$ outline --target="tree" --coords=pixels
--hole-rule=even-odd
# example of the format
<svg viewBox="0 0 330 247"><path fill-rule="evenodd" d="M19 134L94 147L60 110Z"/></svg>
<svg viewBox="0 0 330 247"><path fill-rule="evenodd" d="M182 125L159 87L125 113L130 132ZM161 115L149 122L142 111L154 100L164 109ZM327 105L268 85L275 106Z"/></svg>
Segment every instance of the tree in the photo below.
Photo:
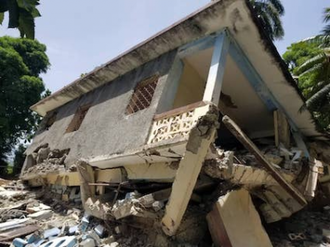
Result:
<svg viewBox="0 0 330 247"><path fill-rule="evenodd" d="M39 77L40 73L45 73L50 65L47 55L45 54L46 46L34 40L5 37L0 37L0 164L4 164L6 155L12 150L19 140L27 138L35 131L37 122L40 118L28 108L40 100L45 89L42 79Z"/></svg>
<svg viewBox="0 0 330 247"><path fill-rule="evenodd" d="M27 147L22 144L20 144L17 148L14 153L13 169L13 173L14 175L19 174L23 166L26 156L24 153Z"/></svg>
<svg viewBox="0 0 330 247"><path fill-rule="evenodd" d="M280 18L284 15L284 8L281 2L281 0L250 0L250 1L258 16L263 24L265 32L266 32L273 41L277 39L279 39L283 38L284 34L284 30L282 24L282 22Z"/></svg>
<svg viewBox="0 0 330 247"><path fill-rule="evenodd" d="M327 24L323 30L323 32L321 36L322 37L323 35L323 38L321 39L323 43L323 47L326 47L330 45L330 24ZM324 12L324 22L326 23L330 23L330 8L326 8Z"/></svg>
<svg viewBox="0 0 330 247"><path fill-rule="evenodd" d="M298 66L300 66L308 60L314 57L320 53L322 49L320 48L319 48L318 44L301 41L301 42L291 44L291 46L287 48L287 51L283 54L283 58L284 60L287 64L291 72L295 75L297 75L296 71Z"/></svg>
<svg viewBox="0 0 330 247"><path fill-rule="evenodd" d="M0 0L0 24L2 25L4 18L5 11L9 13L9 17L8 28L18 28L20 32L21 38L25 37L30 39L34 39L35 35L35 24L34 19L41 16L37 8L39 4L39 0Z"/></svg>
<svg viewBox="0 0 330 247"><path fill-rule="evenodd" d="M308 109L311 111L321 127L326 131L330 131L330 47L329 49L330 41L330 25L327 25L321 35L291 45L283 56L284 59L289 66L293 74L299 77L298 86L306 99L305 105L301 109ZM327 8L324 13L324 20L326 23L330 22L330 8Z"/></svg>
<svg viewBox="0 0 330 247"><path fill-rule="evenodd" d="M306 99L305 107L314 113L314 115L318 121L321 125L324 130L330 130L330 49L325 47L319 54L308 60L300 66L296 68L296 74L299 75L300 86L307 100Z"/></svg>

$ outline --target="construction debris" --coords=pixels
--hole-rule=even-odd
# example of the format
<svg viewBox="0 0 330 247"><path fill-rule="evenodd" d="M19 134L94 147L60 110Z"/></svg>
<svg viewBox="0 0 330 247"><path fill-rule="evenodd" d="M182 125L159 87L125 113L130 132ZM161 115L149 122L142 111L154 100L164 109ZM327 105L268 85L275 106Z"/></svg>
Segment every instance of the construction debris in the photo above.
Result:
<svg viewBox="0 0 330 247"><path fill-rule="evenodd" d="M48 144L42 146L37 148L34 152L27 157L24 166L21 176L26 176L38 174L45 174L50 172L59 171L66 171L65 162L66 157L70 150L69 149L61 150L57 149L51 150L48 146Z"/></svg>
<svg viewBox="0 0 330 247"><path fill-rule="evenodd" d="M0 180L0 196L1 200L0 219L0 243L16 246L119 246L227 246L321 246L330 242L330 225L324 221L322 214L316 214L308 228L318 229L316 233L299 227L285 229L277 226L290 223L313 198L319 196L318 181L322 176L324 164L315 157L306 157L303 151L288 139L286 130L280 133L276 141L270 138L250 139L234 121L225 115L223 122L236 139L243 145L233 148L223 147L215 145L218 111L212 106L208 106L207 111L203 117L199 118L189 135L182 156L178 161L163 164L171 167L176 170L175 180L157 181L139 178L139 174L129 176L125 169L116 167L104 170L96 169L85 160L80 160L67 168L64 162L69 150L51 150L46 144L38 148L27 158L26 165L30 166L22 172L22 177L31 187L20 181L8 181ZM322 185L323 191L322 198L329 198L330 192L329 180L324 179ZM330 216L326 201L322 210ZM149 155L160 155L155 150ZM287 142L284 146L281 142L282 138Z"/></svg>

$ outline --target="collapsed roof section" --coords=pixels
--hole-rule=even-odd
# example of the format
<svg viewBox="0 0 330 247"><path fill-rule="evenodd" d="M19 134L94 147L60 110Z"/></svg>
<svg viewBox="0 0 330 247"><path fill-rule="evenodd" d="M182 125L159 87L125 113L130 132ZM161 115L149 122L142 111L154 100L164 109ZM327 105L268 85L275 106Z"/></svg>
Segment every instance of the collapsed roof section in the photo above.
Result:
<svg viewBox="0 0 330 247"><path fill-rule="evenodd" d="M231 36L242 50L263 81L297 127L305 136L314 137L321 137L320 133L316 131L311 114L307 111L300 113L299 110L303 104L302 98L293 79L287 70L280 56L272 43L263 32L263 30L248 1L242 0L219 0L213 2L138 45L103 65L39 102L30 108L43 116L48 112L57 108L90 91L101 86L159 56L193 41L204 37L223 29L227 29Z"/></svg>

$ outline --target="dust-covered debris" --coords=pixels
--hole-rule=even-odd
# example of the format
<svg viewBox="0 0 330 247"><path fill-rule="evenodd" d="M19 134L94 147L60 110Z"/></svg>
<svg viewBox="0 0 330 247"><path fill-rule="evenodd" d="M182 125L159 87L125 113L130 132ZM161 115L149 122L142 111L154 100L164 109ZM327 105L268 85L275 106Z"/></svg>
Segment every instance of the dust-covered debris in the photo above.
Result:
<svg viewBox="0 0 330 247"><path fill-rule="evenodd" d="M26 166L24 170L23 168L22 176L47 174L46 173L57 171L66 171L65 161L66 157L70 150L66 149L62 150L56 149L51 150L47 145L42 146L38 148L31 154L27 157L26 162ZM69 169L74 169L73 167Z"/></svg>

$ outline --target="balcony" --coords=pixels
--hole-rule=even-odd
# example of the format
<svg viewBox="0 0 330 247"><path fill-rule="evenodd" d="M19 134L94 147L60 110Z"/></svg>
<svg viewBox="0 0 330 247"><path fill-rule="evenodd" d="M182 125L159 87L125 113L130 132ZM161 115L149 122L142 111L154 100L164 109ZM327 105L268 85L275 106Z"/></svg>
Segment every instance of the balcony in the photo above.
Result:
<svg viewBox="0 0 330 247"><path fill-rule="evenodd" d="M178 108L159 114L155 115L154 119L148 140L148 144L153 144L168 140L174 139L185 139L188 135L190 131L195 125L200 117L206 114L210 108L210 104L204 101L200 101L195 103Z"/></svg>

